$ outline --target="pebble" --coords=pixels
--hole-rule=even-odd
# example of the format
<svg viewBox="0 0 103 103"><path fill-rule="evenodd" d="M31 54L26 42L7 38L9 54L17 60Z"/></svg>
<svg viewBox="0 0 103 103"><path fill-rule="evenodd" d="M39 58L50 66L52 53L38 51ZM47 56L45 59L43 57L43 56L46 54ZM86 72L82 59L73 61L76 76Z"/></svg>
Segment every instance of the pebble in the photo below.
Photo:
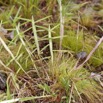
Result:
<svg viewBox="0 0 103 103"><path fill-rule="evenodd" d="M5 90L6 89L6 85L7 75L5 73L1 73L0 71L0 90Z"/></svg>
<svg viewBox="0 0 103 103"><path fill-rule="evenodd" d="M77 59L83 60L84 59L87 57L87 53L84 51L82 51L76 54Z"/></svg>

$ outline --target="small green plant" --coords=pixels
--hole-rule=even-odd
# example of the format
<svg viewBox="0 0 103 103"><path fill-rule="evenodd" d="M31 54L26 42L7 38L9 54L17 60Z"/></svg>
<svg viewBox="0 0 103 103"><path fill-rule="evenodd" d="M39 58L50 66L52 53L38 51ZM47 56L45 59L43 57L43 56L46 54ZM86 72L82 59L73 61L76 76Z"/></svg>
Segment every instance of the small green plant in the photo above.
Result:
<svg viewBox="0 0 103 103"><path fill-rule="evenodd" d="M95 22L93 20L94 16L92 15L95 15L92 8L88 7L83 11L83 12L81 16L81 23L82 25L87 27L91 27L95 25Z"/></svg>

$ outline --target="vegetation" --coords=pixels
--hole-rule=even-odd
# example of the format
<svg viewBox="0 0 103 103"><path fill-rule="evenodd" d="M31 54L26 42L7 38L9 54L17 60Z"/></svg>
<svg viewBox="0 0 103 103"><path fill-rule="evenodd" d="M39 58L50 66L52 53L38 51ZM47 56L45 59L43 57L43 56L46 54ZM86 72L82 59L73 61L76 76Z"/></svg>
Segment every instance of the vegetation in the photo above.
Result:
<svg viewBox="0 0 103 103"><path fill-rule="evenodd" d="M103 51L103 44L102 40L103 30L102 24L103 18L102 11L103 13L103 0L88 0L87 2L84 0L23 0L0 0L0 103L103 103L102 95L103 96ZM84 53L86 55L81 55Z"/></svg>

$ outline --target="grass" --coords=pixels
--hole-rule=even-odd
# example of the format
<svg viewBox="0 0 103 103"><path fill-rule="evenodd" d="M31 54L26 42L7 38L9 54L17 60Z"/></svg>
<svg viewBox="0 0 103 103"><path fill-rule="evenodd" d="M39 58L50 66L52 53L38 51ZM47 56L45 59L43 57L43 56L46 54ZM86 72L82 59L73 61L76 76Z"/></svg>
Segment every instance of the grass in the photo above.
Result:
<svg viewBox="0 0 103 103"><path fill-rule="evenodd" d="M77 63L81 64L80 62L76 57L78 52L84 51L88 54L93 50L99 39L100 38L96 35L97 31L94 31L89 29L96 26L95 19L94 20L95 15L91 15L91 12L95 13L94 12L93 8L89 8L89 6L88 2L84 2L80 4L78 4L73 1L65 2L67 1L57 0L44 1L38 0L31 1L23 0L19 1L15 0L11 0L9 1L5 0L5 2L1 0L0 5L5 7L0 9L1 11L0 18L1 22L0 33L0 64L1 72L7 73L7 79L6 83L7 87L5 91L2 90L2 93L0 93L0 103L13 103L20 102L25 103L25 101L36 103L42 103L40 102L47 103L74 103L78 102L83 103L102 103L102 95L103 97L102 89L102 85L100 85L98 81L91 77L91 73L95 68L103 63L103 55L102 51L103 43L101 43L97 49L88 61L84 65L77 69L76 68ZM11 36L12 31L13 38L10 40L7 38ZM102 32L102 29L101 25L97 27L99 27ZM88 12L88 9L93 10Z"/></svg>
<svg viewBox="0 0 103 103"><path fill-rule="evenodd" d="M56 58L55 60L56 62L52 65L51 63L50 68L50 77L54 82L55 80L55 84L53 84L53 89L58 91L58 95L61 94L62 96L61 95L61 99L63 102L62 98L65 94L66 93L66 101L70 102L71 103L73 101L77 101L82 102L85 100L82 98L85 98L92 103L97 100L95 98L95 97L99 98L98 95L98 89L100 89L100 87L91 79L90 79L89 75L90 75L86 68L83 68L83 67L78 70L73 69L76 61L75 59L66 57L64 55L64 58L58 62ZM59 92L58 90L58 89L56 88L60 88ZM94 94L97 93L96 95ZM72 97L69 96L71 95ZM81 96L83 95L84 97ZM87 98L90 97L92 98ZM64 93L62 93L63 91ZM55 92L56 94L56 91Z"/></svg>

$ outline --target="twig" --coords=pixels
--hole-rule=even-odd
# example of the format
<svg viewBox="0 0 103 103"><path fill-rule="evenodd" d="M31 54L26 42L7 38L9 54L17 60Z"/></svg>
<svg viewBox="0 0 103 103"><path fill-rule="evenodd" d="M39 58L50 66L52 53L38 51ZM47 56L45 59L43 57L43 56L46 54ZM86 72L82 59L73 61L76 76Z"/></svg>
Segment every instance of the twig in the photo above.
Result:
<svg viewBox="0 0 103 103"><path fill-rule="evenodd" d="M70 94L69 103L71 103L72 95L73 95L73 91L74 87L72 82Z"/></svg>
<svg viewBox="0 0 103 103"><path fill-rule="evenodd" d="M59 49L60 51L59 54L60 59L62 55L61 49L62 51L62 42L64 34L64 17L62 13L62 0L61 0L57 3L59 3L60 9L60 46Z"/></svg>

